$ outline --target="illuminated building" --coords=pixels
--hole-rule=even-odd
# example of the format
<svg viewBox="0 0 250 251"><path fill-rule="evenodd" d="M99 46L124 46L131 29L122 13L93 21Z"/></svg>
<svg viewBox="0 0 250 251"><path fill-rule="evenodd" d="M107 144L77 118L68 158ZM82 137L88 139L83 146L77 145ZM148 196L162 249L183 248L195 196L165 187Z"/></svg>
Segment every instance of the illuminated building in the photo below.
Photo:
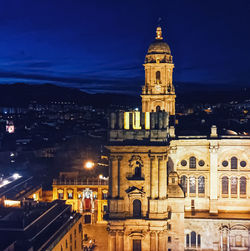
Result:
<svg viewBox="0 0 250 251"><path fill-rule="evenodd" d="M102 177L96 178L91 178L81 177L78 173L70 172L72 173L61 172L59 178L53 180L53 200L59 199L66 200L66 203L72 205L72 209L82 214L84 218L84 223L100 223L104 222L103 217L107 210L108 181Z"/></svg>
<svg viewBox="0 0 250 251"><path fill-rule="evenodd" d="M33 177L23 177L16 173L6 178L0 182L0 206L9 207L20 207L23 202L32 200L36 201L40 201L42 198L42 187L39 183L38 185L37 182Z"/></svg>
<svg viewBox="0 0 250 251"><path fill-rule="evenodd" d="M0 208L0 250L16 250L20 251L29 250L52 250L54 251L69 250L75 251L82 250L83 230L81 214L72 212L70 205L66 205L64 201L57 200L50 203L46 203L33 201L27 201L19 208Z"/></svg>
<svg viewBox="0 0 250 251"><path fill-rule="evenodd" d="M144 67L145 71L145 84L142 89L142 112L149 112L159 110L163 110L167 111L171 115L175 115L175 91L172 80L173 70L174 66L170 49L169 45L163 40L161 27L157 27L155 41L150 45L147 53L145 59Z"/></svg>
<svg viewBox="0 0 250 251"><path fill-rule="evenodd" d="M175 134L175 128L169 121L174 112L173 108L175 95L172 85L172 73L173 66L169 46L162 41L161 30L158 26L156 41L150 45L146 58L145 66L146 84L142 92L142 112L120 112L111 114L109 128L109 140L107 147L110 152L110 171L111 177L109 187L108 238L109 251L139 251L143 250L158 251L166 250L170 251L193 250L250 250L250 137L238 135L219 135L216 126L212 126L211 130L207 135L193 136L183 136ZM166 83L170 84L170 92L158 93ZM161 80L168 68L171 73L168 77L169 81ZM148 64L152 56L152 63ZM152 92L146 91L155 88ZM163 60L160 56L168 58ZM158 89L161 83L165 83Z"/></svg>
<svg viewBox="0 0 250 251"><path fill-rule="evenodd" d="M15 132L15 129L14 125L12 121L6 121L6 132L10 133L11 134Z"/></svg>

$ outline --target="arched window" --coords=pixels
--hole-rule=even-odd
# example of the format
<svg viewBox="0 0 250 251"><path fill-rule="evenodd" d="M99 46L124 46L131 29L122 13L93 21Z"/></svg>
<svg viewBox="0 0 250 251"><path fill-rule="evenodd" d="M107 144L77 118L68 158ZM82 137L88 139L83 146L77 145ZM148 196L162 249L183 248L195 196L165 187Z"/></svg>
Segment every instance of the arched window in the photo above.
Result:
<svg viewBox="0 0 250 251"><path fill-rule="evenodd" d="M238 181L237 177L231 177L231 194L233 195L237 195L237 185Z"/></svg>
<svg viewBox="0 0 250 251"><path fill-rule="evenodd" d="M73 199L73 190L69 189L67 192L67 195L68 199Z"/></svg>
<svg viewBox="0 0 250 251"><path fill-rule="evenodd" d="M191 233L191 247L196 247L196 234L193 230Z"/></svg>
<svg viewBox="0 0 250 251"><path fill-rule="evenodd" d="M190 177L189 180L189 192L194 194L195 192L196 194L196 182L195 177Z"/></svg>
<svg viewBox="0 0 250 251"><path fill-rule="evenodd" d="M187 234L186 237L186 247L189 247L189 234Z"/></svg>
<svg viewBox="0 0 250 251"><path fill-rule="evenodd" d="M193 155L191 158L190 156L189 163L189 167L192 168L196 168L196 159Z"/></svg>
<svg viewBox="0 0 250 251"><path fill-rule="evenodd" d="M228 194L228 177L224 176L222 179L222 194Z"/></svg>
<svg viewBox="0 0 250 251"><path fill-rule="evenodd" d="M200 194L204 194L205 192L205 180L204 176L200 176L198 179L198 193Z"/></svg>
<svg viewBox="0 0 250 251"><path fill-rule="evenodd" d="M58 189L58 199L61 199L62 200L64 196L64 191L62 189Z"/></svg>
<svg viewBox="0 0 250 251"><path fill-rule="evenodd" d="M181 186L184 192L186 193L187 191L187 178L184 174L182 177L181 175Z"/></svg>
<svg viewBox="0 0 250 251"><path fill-rule="evenodd" d="M141 216L141 201L137 199L136 198L133 202L133 217L136 218L140 218Z"/></svg>
<svg viewBox="0 0 250 251"><path fill-rule="evenodd" d="M141 169L142 165L140 161L136 161L136 163L134 177L140 178L141 176Z"/></svg>
<svg viewBox="0 0 250 251"><path fill-rule="evenodd" d="M199 248L201 245L201 237L199 233L197 236L197 244Z"/></svg>
<svg viewBox="0 0 250 251"><path fill-rule="evenodd" d="M160 105L156 106L156 112L157 112L161 111L161 107L159 106Z"/></svg>
<svg viewBox="0 0 250 251"><path fill-rule="evenodd" d="M160 71L157 71L156 74L156 80L160 80L161 75Z"/></svg>
<svg viewBox="0 0 250 251"><path fill-rule="evenodd" d="M231 160L231 169L237 169L237 167L238 161L236 157L232 157Z"/></svg>
<svg viewBox="0 0 250 251"><path fill-rule="evenodd" d="M241 177L240 180L240 195L246 195L246 188L247 182L246 181L246 177Z"/></svg>

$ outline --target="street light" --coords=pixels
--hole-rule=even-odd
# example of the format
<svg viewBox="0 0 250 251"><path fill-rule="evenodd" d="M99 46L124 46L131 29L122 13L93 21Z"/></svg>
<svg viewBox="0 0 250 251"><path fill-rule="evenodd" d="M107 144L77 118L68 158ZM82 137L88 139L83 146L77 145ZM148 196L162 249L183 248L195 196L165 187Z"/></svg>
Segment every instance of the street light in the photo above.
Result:
<svg viewBox="0 0 250 251"><path fill-rule="evenodd" d="M85 164L85 168L90 169L92 169L94 166L94 162L90 161L87 161Z"/></svg>

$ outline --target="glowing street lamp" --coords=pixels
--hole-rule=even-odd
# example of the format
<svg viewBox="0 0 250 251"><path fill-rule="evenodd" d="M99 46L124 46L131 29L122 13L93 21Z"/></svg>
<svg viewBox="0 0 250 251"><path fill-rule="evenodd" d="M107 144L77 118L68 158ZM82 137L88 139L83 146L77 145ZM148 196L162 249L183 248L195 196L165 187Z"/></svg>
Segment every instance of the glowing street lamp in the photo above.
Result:
<svg viewBox="0 0 250 251"><path fill-rule="evenodd" d="M90 169L92 169L94 166L94 162L90 161L87 161L85 164L85 168Z"/></svg>

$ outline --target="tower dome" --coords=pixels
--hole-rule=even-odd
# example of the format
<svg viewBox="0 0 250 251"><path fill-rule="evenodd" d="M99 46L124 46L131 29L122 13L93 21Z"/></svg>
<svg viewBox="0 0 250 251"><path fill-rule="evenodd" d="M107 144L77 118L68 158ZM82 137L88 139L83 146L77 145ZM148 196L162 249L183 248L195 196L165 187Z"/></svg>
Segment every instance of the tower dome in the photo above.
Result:
<svg viewBox="0 0 250 251"><path fill-rule="evenodd" d="M157 62L157 60L161 62L167 62L171 63L172 61L171 51L169 46L163 39L162 35L162 31L161 27L158 26L156 30L156 35L155 39L150 45L147 52L145 60L145 63L150 63L148 62L154 63L152 62Z"/></svg>

